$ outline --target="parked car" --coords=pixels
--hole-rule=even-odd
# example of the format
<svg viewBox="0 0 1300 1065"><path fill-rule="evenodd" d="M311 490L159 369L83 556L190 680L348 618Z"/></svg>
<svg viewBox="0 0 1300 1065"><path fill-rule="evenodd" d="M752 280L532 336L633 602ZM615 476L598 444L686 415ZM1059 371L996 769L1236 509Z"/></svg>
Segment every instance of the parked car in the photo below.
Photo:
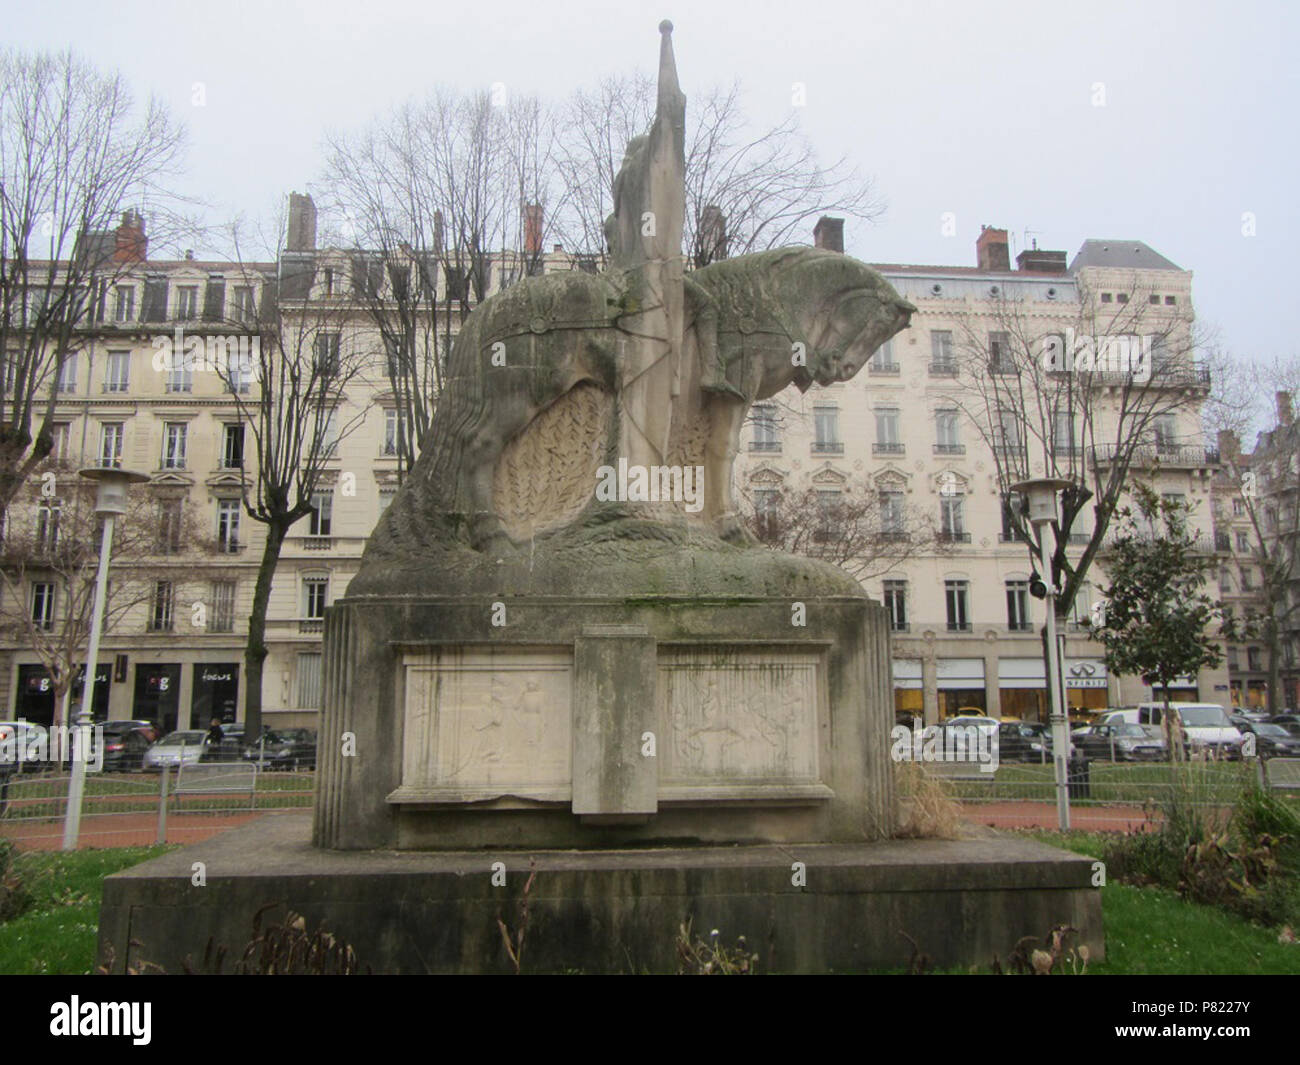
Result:
<svg viewBox="0 0 1300 1065"><path fill-rule="evenodd" d="M136 721L110 721L102 724L103 763L102 772L118 772L138 770L142 768L145 753L154 741L153 728Z"/></svg>
<svg viewBox="0 0 1300 1065"><path fill-rule="evenodd" d="M201 730L178 730L167 735L153 744L145 753L143 760L143 769L157 771L167 767L196 764L201 760L205 745L206 733Z"/></svg>
<svg viewBox="0 0 1300 1065"><path fill-rule="evenodd" d="M1122 722L1116 724L1095 726L1075 741L1078 746L1090 759L1122 761L1146 761L1165 760L1167 756L1167 746L1161 736L1151 734L1154 727Z"/></svg>
<svg viewBox="0 0 1300 1065"><path fill-rule="evenodd" d="M1050 750L1050 736L1046 735L1048 726L1035 722L1012 721L1002 723L998 730L999 758L1001 762L1015 761L1036 762L1044 760Z"/></svg>
<svg viewBox="0 0 1300 1065"><path fill-rule="evenodd" d="M1300 736L1293 734L1281 725L1264 722L1248 722L1239 726L1246 735L1254 737L1254 754L1261 758L1268 758L1277 756L1290 757L1300 756ZM1249 750L1251 741L1247 740L1245 749Z"/></svg>
<svg viewBox="0 0 1300 1065"><path fill-rule="evenodd" d="M258 742L251 743L245 746L243 756L245 760L256 764L263 769L271 768L294 769L305 767L316 769L317 739L314 729L279 729L265 731Z"/></svg>
<svg viewBox="0 0 1300 1065"><path fill-rule="evenodd" d="M1185 749L1189 752L1205 752L1228 759L1241 758L1242 734L1232 722L1222 704L1173 702L1169 706L1178 716L1183 729ZM1135 710L1121 710L1119 719L1109 714L1105 724L1116 724L1119 720L1135 724L1163 726L1164 703L1143 703Z"/></svg>

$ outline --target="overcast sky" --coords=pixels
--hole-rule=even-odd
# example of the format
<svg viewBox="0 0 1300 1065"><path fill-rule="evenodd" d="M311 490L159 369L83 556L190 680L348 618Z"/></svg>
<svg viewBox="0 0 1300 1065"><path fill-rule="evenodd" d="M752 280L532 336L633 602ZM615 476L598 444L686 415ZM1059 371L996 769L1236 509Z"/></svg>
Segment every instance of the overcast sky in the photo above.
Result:
<svg viewBox="0 0 1300 1065"><path fill-rule="evenodd" d="M1140 239L1194 274L1195 308L1231 351L1250 358L1299 355L1300 305L1287 249L1300 245L1296 200L1300 4L1253 2L893 2L596 2L592 0L444 2L226 0L201 4L0 0L5 43L28 49L72 47L102 67L121 69L140 96L156 92L189 127L191 148L181 187L230 213L267 214L288 189L303 189L318 175L322 131L349 128L440 82L470 90L503 81L510 89L559 98L609 72L655 69L660 18L672 17L679 70L684 89L740 78L754 119L773 123L789 112L793 82L808 86L802 124L824 160L843 155L875 178L889 208L881 223L848 228L847 251L869 261L974 265L974 242L982 222L1012 230L1013 256L1029 240L1074 254L1085 237ZM957 216L956 236L940 232L944 212ZM205 85L205 107L191 104L195 82ZM1244 212L1254 213L1256 236L1243 236Z"/></svg>

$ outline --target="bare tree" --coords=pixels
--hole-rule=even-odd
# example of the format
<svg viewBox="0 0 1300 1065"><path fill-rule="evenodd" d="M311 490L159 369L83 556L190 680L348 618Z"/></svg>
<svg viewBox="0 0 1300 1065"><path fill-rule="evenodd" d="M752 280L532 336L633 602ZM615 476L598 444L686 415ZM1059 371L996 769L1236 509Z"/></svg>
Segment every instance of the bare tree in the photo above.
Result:
<svg viewBox="0 0 1300 1065"><path fill-rule="evenodd" d="M931 517L903 503L901 493L882 492L875 482L861 478L830 488L807 485L796 487L751 485L742 493L749 526L756 538L771 547L831 562L862 581L890 573L913 557L949 554L951 542L937 529Z"/></svg>
<svg viewBox="0 0 1300 1065"><path fill-rule="evenodd" d="M266 537L256 579L246 649L246 729L251 737L261 731L263 666L267 656L266 623L272 584L285 540L292 526L313 512L316 495L325 484L340 443L365 421L368 405L346 410L346 388L364 375L374 356L353 336L343 336L350 317L347 306L321 298L316 288L317 261L291 260L281 254L276 277L265 280L251 351L246 359L233 359L214 366L231 395L252 442L241 454L244 509L250 518L266 526Z"/></svg>
<svg viewBox="0 0 1300 1065"><path fill-rule="evenodd" d="M83 670L93 615L96 576L103 526L94 511L96 488L68 473L58 474L48 468L48 477L32 482L30 498L22 494L15 499L0 555L0 575L5 591L0 600L0 625L38 655L48 674L54 699L54 727L70 721L70 701L76 680ZM163 571L149 564L158 551L158 534L152 502L132 496L131 509L115 522L112 578L109 582L105 613L106 632L136 606L149 599Z"/></svg>
<svg viewBox="0 0 1300 1065"><path fill-rule="evenodd" d="M1193 358L1204 342L1185 309L1152 311L1148 293L1135 286L1109 305L1093 301L1085 290L1072 323L1044 325L1042 317L1006 292L989 298L983 314L965 316L950 359L936 350L933 372L951 374L954 386L944 399L965 414L993 457L997 480L1014 538L1025 541L1035 571L1041 558L1039 535L1013 497L1011 486L1032 476L1046 476L1069 482L1061 494L1058 533L1052 564L1060 594L1056 600L1057 619L1063 623L1104 545L1132 470L1212 465L1214 455L1198 441L1179 439L1172 419L1181 412L1195 412L1209 386L1209 372Z"/></svg>
<svg viewBox="0 0 1300 1065"><path fill-rule="evenodd" d="M359 132L331 137L322 181L324 201L334 217L339 244L352 250L352 298L363 306L382 339L387 355L387 371L399 417L398 455L408 470L432 421L434 402L442 387L447 353L460 323L490 291L541 271L552 180L551 151L554 135L549 114L534 97L497 100L491 92L462 96L443 88L423 100L407 102Z"/></svg>
<svg viewBox="0 0 1300 1065"><path fill-rule="evenodd" d="M823 166L800 128L795 111L774 127L755 127L745 115L740 87L736 84L692 94L687 114L686 149L686 221L683 250L690 265L699 268L720 257L784 246L809 230L811 220L826 212L870 222L883 214L883 204L873 185L842 159ZM569 192L559 229L576 251L604 258L603 222L612 208L612 186L628 141L647 130L654 114L655 81L642 75L606 78L593 90L574 93L563 110L557 165Z"/></svg>
<svg viewBox="0 0 1300 1065"><path fill-rule="evenodd" d="M103 318L103 304L114 281L142 259L145 217L158 240L163 234L173 201L160 184L179 161L184 136L158 100L151 100L138 116L122 76L102 73L70 53L30 55L8 50L0 54L0 354L0 515L53 447L52 422L62 367L85 343L83 327ZM147 207L124 248L112 230L120 211L136 206Z"/></svg>

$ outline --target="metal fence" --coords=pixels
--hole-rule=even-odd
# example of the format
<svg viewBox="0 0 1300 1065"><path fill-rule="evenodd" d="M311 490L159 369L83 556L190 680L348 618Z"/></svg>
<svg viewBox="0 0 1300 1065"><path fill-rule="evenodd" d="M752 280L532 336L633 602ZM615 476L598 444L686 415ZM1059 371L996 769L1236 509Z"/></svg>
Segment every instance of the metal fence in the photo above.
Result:
<svg viewBox="0 0 1300 1065"><path fill-rule="evenodd" d="M80 831L82 845L102 847L184 842L210 835L218 817L221 825L236 824L267 811L311 807L315 774L311 771L263 771L252 765L214 763L187 766L158 772L92 773L86 776ZM0 772L0 837L10 838L26 848L47 849L61 844L69 787L68 772Z"/></svg>

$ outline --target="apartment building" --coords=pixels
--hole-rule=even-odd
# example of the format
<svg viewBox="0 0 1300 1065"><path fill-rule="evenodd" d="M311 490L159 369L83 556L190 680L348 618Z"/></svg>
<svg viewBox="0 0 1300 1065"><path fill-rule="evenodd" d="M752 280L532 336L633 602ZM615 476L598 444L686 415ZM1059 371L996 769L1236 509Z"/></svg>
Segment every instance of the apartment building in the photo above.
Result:
<svg viewBox="0 0 1300 1065"><path fill-rule="evenodd" d="M253 446L234 391L255 399L258 382L201 369L158 369L159 345L198 337L208 351L253 342L258 315L277 314L323 355L363 365L339 399L332 446L311 514L290 529L275 577L269 610L263 700L269 726L313 724L319 708L323 611L347 590L369 534L398 485L400 418L368 300L386 283L364 256L316 245L316 211L309 197L293 195L286 244L277 262L149 261L142 220L129 212L114 240L134 260L117 283L98 292L79 350L60 381L55 453L44 470L69 479L83 465L110 465L141 470L151 477L132 494L158 532L156 550L114 563L145 576L147 593L104 633L95 707L99 716L156 718L165 728L204 726L211 715L242 719L247 618L267 529L242 511L242 477L253 477ZM1086 312L1143 300L1144 314L1186 323L1191 313L1191 276L1138 241L1087 241L1067 267L1065 253L1027 249L1011 267L1006 231L984 228L973 267L879 264L882 274L919 308L911 327L880 350L854 380L755 407L736 467L739 493L756 501L783 487L813 486L828 499L852 491L880 493L882 521L908 510L933 518L934 544L863 582L891 613L896 706L933 720L969 705L1000 716L1043 717L1046 693L1040 639L1043 604L1028 593L1036 569L1009 516L993 448L1023 448L1032 474L1044 473L1043 457L1024 442L978 431L964 368L972 351L991 373L1002 373L1010 309L1021 337L1067 334ZM1133 462L1168 492L1196 500L1209 543L1212 483L1219 456L1199 443L1198 405L1209 375L1183 359L1175 384L1188 393L1185 408L1161 418ZM1072 707L1133 704L1153 694L1135 678L1112 678L1080 623L1100 594L1104 570L1096 564L1066 633L1067 685ZM47 721L54 709L43 665L10 625L0 637L0 675L14 714ZM558 247L542 255L536 225L524 254L494 256L486 267L489 293L525 274L591 267ZM1058 417L1041 443L1055 456L1105 464L1113 455L1095 441L1084 454L1082 428ZM50 499L40 494L39 476L10 511L9 524L49 522ZM1227 669L1185 678L1172 695L1227 699ZM38 579L22 592L29 616L56 624L60 605ZM842 251L842 222L823 218L814 235L817 245ZM435 283L447 307L465 281L442 272ZM1095 398L1100 423L1116 401L1112 389Z"/></svg>
<svg viewBox="0 0 1300 1065"><path fill-rule="evenodd" d="M800 396L792 391L757 410L743 437L738 489L757 505L780 488L813 486L826 501L851 493L879 493L881 533L904 527L904 510L928 519L937 533L930 547L892 565L886 560L864 584L891 613L895 706L934 721L970 705L996 716L1045 719L1046 693L1041 637L1044 603L1029 594L1037 568L1012 520L994 447L1028 453L1028 474L1044 475L1047 456L1105 466L1114 458L1115 420L1122 403L1122 377L1088 397L1090 432L1067 414L1045 414L1039 440L1018 439L1034 419L1003 418L992 406L1015 389L983 390L979 381L1018 370L1011 348L1079 329L1081 321L1126 321L1126 331L1158 334L1152 358L1165 361L1162 385L1182 394L1181 406L1153 417L1131 471L1149 479L1163 493L1197 503L1195 524L1209 551L1213 546L1211 495L1218 454L1201 443L1199 404L1209 385L1209 374L1190 359L1191 275L1138 241L1087 241L1067 266L1066 253L1027 249L1011 268L1007 231L985 227L979 236L974 267L876 264L897 290L919 308L909 328L882 348L855 379ZM1066 639L1066 685L1071 708L1129 705L1154 695L1138 678L1109 676L1100 649L1082 624L1105 584L1103 563L1093 563L1088 584L1074 601ZM1170 692L1176 698L1228 699L1226 668L1180 679ZM826 219L817 234L817 244L841 251L839 226ZM1091 524L1079 522L1068 548L1072 558L1090 538Z"/></svg>

